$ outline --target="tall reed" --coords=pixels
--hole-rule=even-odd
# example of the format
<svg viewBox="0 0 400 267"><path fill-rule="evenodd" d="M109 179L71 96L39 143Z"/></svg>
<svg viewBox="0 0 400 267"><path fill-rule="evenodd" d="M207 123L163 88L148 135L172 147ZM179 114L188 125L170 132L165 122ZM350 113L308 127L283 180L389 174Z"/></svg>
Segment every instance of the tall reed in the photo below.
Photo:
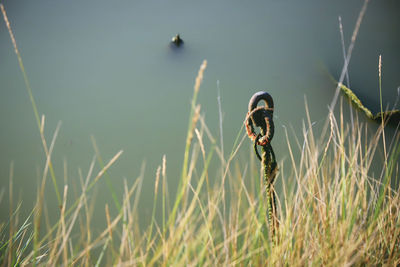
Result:
<svg viewBox="0 0 400 267"><path fill-rule="evenodd" d="M400 205L399 178L400 136L397 128L392 140L386 140L384 121L374 132L356 116L348 124L340 107L338 118L333 115L339 90L335 96L322 133L316 138L310 115L307 111L301 144L293 146L286 131L288 161L279 162L280 172L276 179L282 181L283 187L278 204L279 221L278 242L274 247L268 234L265 193L259 170L254 163L254 157L250 157L250 162L244 162L237 157L245 139L243 125L239 131L229 157L225 158L223 148L222 121L220 117L220 145L207 126L197 99L206 63L202 64L195 84L184 153L180 183L174 201L168 194L167 159L165 155L156 173L154 188L154 202L150 224L144 228L139 228L141 184L144 178L144 167L135 181L124 181L124 194L119 198L109 186L115 208L110 212L109 206L105 205L105 228L98 232L90 229L92 219L93 189L122 154L122 150L104 164L96 143L92 140L96 152L85 176L80 171L81 191L75 201L66 201L72 198L68 185L64 185L63 194L59 193L55 174L52 163L52 153L61 125L57 126L49 147L44 135L45 117L40 117L26 73L4 7L0 4L1 11L9 31L31 101L46 159L41 182L37 191L37 200L29 216L21 219L20 204L15 205L13 197L13 180L14 166L10 165L9 202L9 220L0 223L0 264L4 266L45 265L106 266L145 266L227 265L294 266L315 265L332 266L355 265L379 265L396 266L400 264ZM49 219L47 208L45 185L49 170L60 207L59 218L54 222ZM352 49L368 0L365 0L346 58L341 80L346 72ZM219 160L221 172L213 176L209 169L211 163ZM381 170L373 171L372 164L379 162ZM158 219L156 215L161 208L162 217ZM95 171L97 158L99 172ZM212 143L207 150L205 143ZM290 169L290 173L283 172Z"/></svg>
<svg viewBox="0 0 400 267"><path fill-rule="evenodd" d="M88 229L91 219L88 201L97 182L120 156L120 152L96 174L94 170L97 156L93 159L85 179L82 179L82 191L72 210L66 205L70 190L65 185L60 216L55 224L46 224L47 234L40 235L34 226L45 219L41 210L46 210L45 196L46 192L39 188L37 202L31 215L20 222L18 205L11 211L10 220L1 224L2 242L0 248L0 260L4 266L34 264L44 264L88 266L185 265L280 265L301 266L310 264L327 266L387 264L393 266L400 263L400 222L399 213L400 201L398 175L400 148L398 131L385 149L380 175L373 175L371 164L378 159L377 150L382 150L380 141L385 125L381 125L371 136L369 126L356 119L352 125L348 124L341 111L338 119L330 112L326 130L316 139L309 113L304 125L302 146L292 146L287 132L289 162L280 162L280 170L287 170L287 165L293 170L291 174L279 173L277 179L282 179L283 191L279 193L278 211L280 215L279 242L273 247L269 238L263 187L248 186L248 180L260 177L258 168L236 157L237 152L242 146L245 134L243 128L229 158L224 161L220 146L212 145L208 150L204 145L207 141L216 144L216 140L207 126L194 99L189 124L182 176L176 199L171 202L167 188L167 160L165 156L157 171L154 189L154 203L151 222L146 229L140 229L138 220L140 213L138 209L143 173L134 181L125 181L124 194L120 200L121 208L111 217L108 205L105 206L106 226L98 235ZM206 177L210 177L209 163L216 160L215 155L220 158L222 172L213 177L215 182L206 187ZM158 220L155 213L161 209L162 220ZM221 181L228 181L230 190L226 191L226 183ZM295 156L295 150L300 153L299 160ZM57 136L58 127L51 145ZM156 203L163 203L160 209ZM201 75L205 67L203 63Z"/></svg>

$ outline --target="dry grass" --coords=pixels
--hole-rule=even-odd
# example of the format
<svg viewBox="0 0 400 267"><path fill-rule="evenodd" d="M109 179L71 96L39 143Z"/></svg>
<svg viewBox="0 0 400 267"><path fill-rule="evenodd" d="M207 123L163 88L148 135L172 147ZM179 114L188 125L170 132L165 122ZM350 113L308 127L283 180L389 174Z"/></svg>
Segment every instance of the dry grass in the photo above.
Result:
<svg viewBox="0 0 400 267"><path fill-rule="evenodd" d="M284 183L278 208L280 217L279 242L275 247L271 245L266 218L266 203L262 184L257 167L238 161L235 157L245 138L243 130L238 136L238 141L227 161L206 125L195 100L200 82L196 82L188 131L182 176L175 201L169 199L165 156L156 173L152 219L147 229L139 229L138 196L141 190L142 174L131 186L126 182L121 208L115 217L111 216L107 204L105 210L107 227L95 236L90 229L91 214L88 200L97 182L122 153L118 153L96 175L94 171L96 155L91 163L86 179L82 179L82 193L70 207L66 205L70 192L65 185L59 219L54 225L46 224L46 234L40 234L40 225L43 220L42 210L46 210L44 187L52 151L59 127L56 130L48 152L46 165L43 171L43 182L38 192L38 199L31 216L20 222L17 208L12 211L9 222L2 222L1 262L4 266L37 264L42 265L110 266L161 265L169 266L204 265L287 265L291 266L316 265L333 266L386 264L392 266L400 263L400 220L399 216L400 198L398 184L395 189L389 184L398 177L398 163L400 151L398 132L389 147L385 148L388 154L380 176L371 177L371 166L384 131L381 126L373 136L367 134L367 126L356 121L351 125L345 124L343 116L338 120L330 113L325 131L317 140L314 135L311 121L308 116L303 132L303 144L300 148L300 159L295 161L293 147L288 143L288 153L291 159L290 167L293 171L290 176L277 175ZM214 160L215 153L221 163L222 175L215 178L215 185L208 184L210 162ZM162 221L156 221L157 198L161 199ZM259 181L258 186L247 186L244 180L255 179ZM205 142L213 144L208 149L204 146ZM204 62L198 76L204 73ZM281 163L280 170L288 169ZM72 235L73 228L79 235Z"/></svg>
<svg viewBox="0 0 400 267"><path fill-rule="evenodd" d="M278 211L280 222L277 245L273 246L269 236L266 215L265 189L253 156L249 162L241 162L236 156L246 137L242 127L229 157L224 157L222 131L219 145L206 124L199 105L196 101L206 64L202 64L196 81L192 103L180 182L175 199L170 198L167 181L167 160L165 156L156 173L154 188L154 201L151 222L145 229L139 228L139 198L144 177L143 173L131 184L125 180L123 197L119 200L113 195L117 211L113 214L105 204L105 228L96 233L90 227L92 219L93 190L122 153L121 150L104 165L93 139L93 144L96 152L85 179L81 171L81 194L77 197L73 196L68 186L64 186L63 194L57 192L57 180L51 163L53 149L60 125L56 129L49 147L44 136L45 117L40 120L27 77L3 5L0 3L1 10L9 30L31 100L46 157L46 163L42 172L42 181L38 189L37 200L30 215L21 221L19 207L13 199L13 165L10 169L10 219L0 223L0 265L5 266L25 265L100 266L156 266L233 265L288 266L321 265L326 266L365 265L380 265L395 266L400 264L400 197L398 180L400 148L398 131L387 146L383 122L377 131L371 135L366 124L360 123L357 118L351 118L352 124L346 124L342 111L337 119L333 114L337 95L332 103L325 127L319 137L315 138L309 114L304 125L301 144L292 147L287 132L289 162L280 162L278 178L283 182L283 191L279 193ZM60 207L59 217L54 224L48 219L45 187L50 172ZM376 175L371 166L374 161L379 159L376 152L381 150L382 138L384 154L380 174ZM209 170L210 162L220 162L220 171L216 177L212 177ZM351 53L349 49L341 82L344 76ZM97 158L100 171L95 172ZM289 175L282 172L288 169L292 170ZM156 219L159 209L162 219ZM360 18L366 12L364 6ZM351 41L354 47L355 36Z"/></svg>

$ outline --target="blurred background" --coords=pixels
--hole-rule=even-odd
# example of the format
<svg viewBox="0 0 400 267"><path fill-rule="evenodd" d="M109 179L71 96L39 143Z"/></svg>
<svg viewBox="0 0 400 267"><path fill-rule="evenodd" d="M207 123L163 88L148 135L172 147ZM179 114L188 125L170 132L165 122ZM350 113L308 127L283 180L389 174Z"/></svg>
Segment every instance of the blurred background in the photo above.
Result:
<svg viewBox="0 0 400 267"><path fill-rule="evenodd" d="M167 175L171 194L176 189L180 176L194 82L201 62L206 58L208 63L198 100L207 123L215 137L219 140L218 90L221 98L223 118L223 135L225 155L229 155L246 114L249 98L257 91L266 90L273 96L275 103L275 136L272 143L279 162L288 161L284 128L301 140L306 98L315 127L323 125L336 87L329 75L338 79L343 66L343 57L338 18L342 18L345 44L347 48L364 0L323 1L319 0L296 1L292 0L228 1L191 1L123 0L119 1L3 0L18 45L40 114L46 115L45 134L49 144L58 122L62 122L52 158L60 192L64 183L71 185L72 191L80 192L79 168L85 177L95 153L91 140L93 135L105 163L121 149L125 152L108 172L118 198L122 198L124 177L130 185L138 178L143 162L145 175L140 210L145 222L151 211L156 169L165 153L167 160ZM33 209L45 162L45 156L30 101L4 19L0 23L0 185L3 191L0 212L0 221L6 221L8 216L8 187L11 161L14 165L13 184L15 202L22 201L21 211L26 215ZM382 54L383 70L382 90L384 107L394 105L400 84L400 2L396 0L371 0L364 17L349 66L350 87L373 113L379 112L378 57ZM95 195L99 212L94 213L95 222L105 226L104 203L112 203L110 191L105 181L101 179ZM46 201L51 214L58 218L58 205L52 182L47 178ZM251 143L246 139L237 156L245 163L251 150ZM175 49L170 46L171 38L178 33L184 41L184 45ZM218 164L214 164L210 177L214 181L219 179ZM365 120L373 130L379 126L375 123ZM111 204L113 214L117 209Z"/></svg>

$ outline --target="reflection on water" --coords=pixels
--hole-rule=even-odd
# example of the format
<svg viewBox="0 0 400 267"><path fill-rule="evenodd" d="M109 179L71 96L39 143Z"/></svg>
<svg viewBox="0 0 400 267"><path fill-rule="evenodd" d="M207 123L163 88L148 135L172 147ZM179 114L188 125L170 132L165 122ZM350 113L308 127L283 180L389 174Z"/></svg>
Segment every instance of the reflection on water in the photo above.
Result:
<svg viewBox="0 0 400 267"><path fill-rule="evenodd" d="M155 170L163 155L167 154L168 178L172 193L179 177L193 85L198 68L203 59L209 60L199 99L209 127L218 137L217 80L220 86L223 113L225 153L229 152L244 119L249 98L255 91L266 90L274 97L276 105L275 118L276 132L273 143L278 158L285 160L287 147L283 128L292 128L297 136L301 136L301 123L305 116L304 99L308 102L312 119L317 126L323 124L335 87L324 72L326 68L337 78L343 64L338 23L338 15L342 17L345 39L347 46L363 1L336 1L328 4L320 0L300 1L256 1L250 4L242 1L120 1L111 5L107 1L83 2L73 5L65 1L21 1L4 2L16 37L40 112L46 115L45 136L50 141L58 121L62 121L62 128L57 139L53 156L54 167L60 188L64 181L79 190L79 169L85 174L95 153L89 136L94 136L104 160L109 159L121 149L125 152L108 174L118 195L122 193L123 177L132 182L139 174L142 163L146 161L145 178L143 186L143 214L148 214L146 208L151 206ZM15 55L5 26L2 21L0 35L0 75L2 96L0 100L0 169L1 186L7 188L10 162L14 161L14 192L20 195L25 211L31 210L45 159L36 125ZM372 1L366 13L349 67L352 88L364 103L376 112L379 106L377 70L378 54L383 56L383 102L392 106L400 83L399 69L400 55L400 22L398 1ZM104 181L99 187L96 201L101 208L112 199ZM186 43L182 46L171 49L170 40L178 31ZM49 181L47 196L49 203L56 198ZM249 154L247 141L240 153ZM0 215L3 220L8 215L3 211ZM104 216L94 214L103 220Z"/></svg>

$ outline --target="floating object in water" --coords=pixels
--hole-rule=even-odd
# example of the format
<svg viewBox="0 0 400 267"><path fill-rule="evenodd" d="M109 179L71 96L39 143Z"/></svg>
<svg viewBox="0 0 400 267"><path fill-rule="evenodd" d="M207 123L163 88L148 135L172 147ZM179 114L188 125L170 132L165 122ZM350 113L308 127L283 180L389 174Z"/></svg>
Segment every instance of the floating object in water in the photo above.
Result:
<svg viewBox="0 0 400 267"><path fill-rule="evenodd" d="M179 34L178 34L174 36L171 41L174 45L178 47L182 45L184 42L181 38Z"/></svg>

